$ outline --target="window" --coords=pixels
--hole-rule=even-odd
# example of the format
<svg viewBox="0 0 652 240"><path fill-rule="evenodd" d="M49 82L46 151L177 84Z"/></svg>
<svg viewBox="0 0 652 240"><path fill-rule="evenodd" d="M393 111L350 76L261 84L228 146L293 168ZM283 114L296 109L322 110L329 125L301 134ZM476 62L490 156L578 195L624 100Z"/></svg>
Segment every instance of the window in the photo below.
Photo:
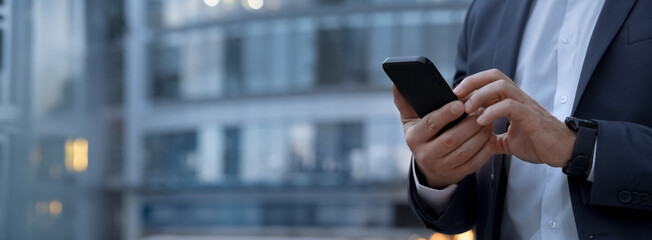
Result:
<svg viewBox="0 0 652 240"><path fill-rule="evenodd" d="M196 165L197 143L197 135L195 131L148 135L145 139L145 156L146 162L145 175L147 184L164 186L190 184L195 182L197 170Z"/></svg>
<svg viewBox="0 0 652 240"><path fill-rule="evenodd" d="M241 136L240 129L235 127L231 127L224 130L225 139L224 164L224 173L228 179L229 178L235 179L239 176L240 168L240 163L241 159L240 155L242 150L241 149Z"/></svg>
<svg viewBox="0 0 652 240"><path fill-rule="evenodd" d="M238 37L230 37L226 39L225 48L225 68L226 78L225 76L226 87L225 96L238 96L242 94L244 86L243 85L244 80L243 73L243 64L244 64L242 55L243 49L243 42L242 38Z"/></svg>
<svg viewBox="0 0 652 240"><path fill-rule="evenodd" d="M166 227L190 227L196 230L201 227L208 228L223 228L242 227L261 226L263 223L263 212L259 203L254 202L243 199L239 201L212 199L209 201L196 198L192 198L187 200L166 200L150 201L143 204L142 211L142 217L144 225L148 229L158 229Z"/></svg>
<svg viewBox="0 0 652 240"><path fill-rule="evenodd" d="M323 179L319 180L330 181L342 181L346 182L350 178L351 164L351 160L357 152L362 151L362 123L326 123L324 124L318 124L316 130L315 152L316 160L315 172L323 174Z"/></svg>
<svg viewBox="0 0 652 240"><path fill-rule="evenodd" d="M322 22L322 28L318 32L317 40L318 62L318 70L317 83L322 86L345 85L343 86L361 85L367 81L367 73L364 67L367 53L366 44L368 41L368 30L362 28L356 29L349 25L363 24L365 19L359 15L357 18L347 19L336 17L327 17Z"/></svg>
<svg viewBox="0 0 652 240"><path fill-rule="evenodd" d="M152 90L151 95L155 98L176 98L180 95L178 91L180 84L179 70L180 66L179 57L180 59L179 47L162 42L155 42L149 47L150 63L149 72L152 85Z"/></svg>

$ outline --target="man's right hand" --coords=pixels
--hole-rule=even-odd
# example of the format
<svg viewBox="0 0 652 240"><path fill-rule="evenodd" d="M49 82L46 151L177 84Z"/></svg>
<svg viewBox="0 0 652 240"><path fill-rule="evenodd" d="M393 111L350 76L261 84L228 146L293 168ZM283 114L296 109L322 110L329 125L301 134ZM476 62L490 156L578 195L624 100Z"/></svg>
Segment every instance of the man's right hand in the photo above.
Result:
<svg viewBox="0 0 652 240"><path fill-rule="evenodd" d="M464 104L460 101L454 101L427 115L421 120L408 103L393 84L394 102L400 113L401 120L403 124L406 141L414 156L415 162L425 177L429 188L442 189L452 184L458 183L466 176L474 172L486 162L493 153L497 137L492 132L491 126L484 126L478 125L476 119L480 114L482 110L469 115L464 120L440 135L436 135L444 126L460 117L464 112Z"/></svg>

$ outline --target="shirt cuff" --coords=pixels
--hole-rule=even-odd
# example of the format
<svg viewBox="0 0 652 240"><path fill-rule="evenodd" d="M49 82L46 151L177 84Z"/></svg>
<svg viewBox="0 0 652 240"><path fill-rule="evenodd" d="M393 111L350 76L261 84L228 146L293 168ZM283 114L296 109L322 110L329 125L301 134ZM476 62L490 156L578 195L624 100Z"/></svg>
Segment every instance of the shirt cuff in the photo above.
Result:
<svg viewBox="0 0 652 240"><path fill-rule="evenodd" d="M445 212L458 186L457 184L452 184L441 190L431 188L424 185L420 183L416 173L414 157L412 157L412 170L414 181L416 185L417 193L420 198L423 201L432 208L437 216L441 216L441 214Z"/></svg>
<svg viewBox="0 0 652 240"><path fill-rule="evenodd" d="M596 137L596 141L594 145L594 148L590 172L589 171L589 176L587 177L587 181L593 182L594 180L594 176L595 160L597 156L596 157L598 141Z"/></svg>

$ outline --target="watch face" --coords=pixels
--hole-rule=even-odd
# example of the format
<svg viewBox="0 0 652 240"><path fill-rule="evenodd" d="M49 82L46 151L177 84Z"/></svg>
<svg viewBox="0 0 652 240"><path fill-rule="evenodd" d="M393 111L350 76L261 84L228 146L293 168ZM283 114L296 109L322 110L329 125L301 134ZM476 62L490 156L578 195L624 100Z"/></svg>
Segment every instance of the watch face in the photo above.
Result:
<svg viewBox="0 0 652 240"><path fill-rule="evenodd" d="M565 124L566 124L568 128L574 131L578 131L580 126L581 127L585 127L595 129L597 129L598 125L597 122L590 120L586 120L573 117L567 117L565 120Z"/></svg>
<svg viewBox="0 0 652 240"><path fill-rule="evenodd" d="M565 119L565 123L568 128L576 132L577 130L578 132L578 127L576 119L572 117L568 117Z"/></svg>

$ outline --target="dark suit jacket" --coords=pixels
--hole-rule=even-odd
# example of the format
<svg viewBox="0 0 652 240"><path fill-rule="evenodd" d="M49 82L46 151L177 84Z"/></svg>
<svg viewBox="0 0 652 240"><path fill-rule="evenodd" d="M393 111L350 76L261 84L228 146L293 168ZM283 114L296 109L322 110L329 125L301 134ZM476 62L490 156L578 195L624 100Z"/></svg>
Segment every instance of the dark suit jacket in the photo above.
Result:
<svg viewBox="0 0 652 240"><path fill-rule="evenodd" d="M580 239L652 239L652 0L606 0L592 36L581 73L573 115L585 119L593 119L599 122L597 155L595 161L593 182L569 178L569 186L574 215ZM454 85L459 83L465 76L492 68L497 68L513 79L521 39L532 5L532 0L476 0L469 9L459 42ZM505 167L510 160L508 156L496 155L477 171L462 180L447 209L441 216L435 216L429 207L418 197L413 179L409 178L409 198L413 209L428 228L445 233L459 233L475 227L479 239L495 239L499 237L507 177ZM495 131L504 132L507 126L506 121L495 121L494 126Z"/></svg>

